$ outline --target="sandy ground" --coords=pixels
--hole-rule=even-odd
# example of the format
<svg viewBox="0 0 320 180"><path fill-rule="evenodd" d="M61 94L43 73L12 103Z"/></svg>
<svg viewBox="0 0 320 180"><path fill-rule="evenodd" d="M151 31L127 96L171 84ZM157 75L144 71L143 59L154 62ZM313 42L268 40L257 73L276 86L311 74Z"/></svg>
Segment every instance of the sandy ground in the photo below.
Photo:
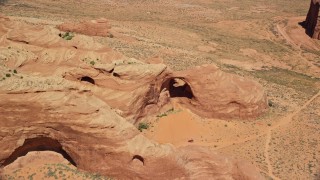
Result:
<svg viewBox="0 0 320 180"><path fill-rule="evenodd" d="M320 179L320 173L320 111L320 99L319 95L320 85L320 42L309 38L299 24L304 18L307 13L309 2L297 0L287 1L259 1L259 3L247 0L240 1L220 0L214 0L170 1L164 0L148 2L142 1L104 1L100 0L72 2L64 0L50 1L31 0L22 3L16 0L11 0L4 6L0 6L0 12L17 17L24 21L28 16L28 21L35 24L49 24L53 25L69 20L93 19L104 17L111 20L113 38L104 38L96 37L95 39L128 56L147 61L164 62L174 69L178 70L206 63L214 63L226 71L247 77L254 78L264 86L268 95L270 110L264 116L254 120L240 120L236 119L227 121L218 119L204 119L177 105L172 105L173 110L160 112L155 118L147 120L151 127L141 133L161 143L170 143L175 146L196 145L206 146L226 154L248 160L255 164L267 178L278 179ZM27 169L22 172L32 172Z"/></svg>
<svg viewBox="0 0 320 180"><path fill-rule="evenodd" d="M198 146L208 146L211 148L235 157L251 160L256 166L260 168L262 173L273 179L285 179L285 177L296 177L299 179L318 177L318 172L319 165L317 160L320 156L319 152L320 150L319 137L317 131L320 127L318 106L320 101L320 91L300 106L296 106L293 111L281 117L263 119L245 122L245 121L234 120L228 121L216 119L204 119L192 114L189 110L178 108L159 114L153 122L150 122L150 128L143 132L146 136L161 143L169 143L178 147L192 144ZM285 175L284 172L291 172Z"/></svg>

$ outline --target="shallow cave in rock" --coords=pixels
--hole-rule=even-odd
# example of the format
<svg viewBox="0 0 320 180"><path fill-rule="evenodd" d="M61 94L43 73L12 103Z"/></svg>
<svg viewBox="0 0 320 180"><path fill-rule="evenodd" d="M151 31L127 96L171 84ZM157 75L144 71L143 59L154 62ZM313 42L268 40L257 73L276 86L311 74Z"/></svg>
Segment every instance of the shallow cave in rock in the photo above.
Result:
<svg viewBox="0 0 320 180"><path fill-rule="evenodd" d="M84 76L80 78L80 81L83 81L88 82L92 84L96 84L95 83L94 79L88 76Z"/></svg>
<svg viewBox="0 0 320 180"><path fill-rule="evenodd" d="M172 78L167 80L162 84L161 90L165 88L168 90L171 98L180 97L185 97L189 99L192 99L194 96L191 88L189 84L182 79L180 78Z"/></svg>
<svg viewBox="0 0 320 180"><path fill-rule="evenodd" d="M134 155L132 159L132 161L137 160L141 162L143 166L144 164L144 158L142 156L138 155Z"/></svg>
<svg viewBox="0 0 320 180"><path fill-rule="evenodd" d="M52 151L56 152L60 154L72 164L72 165L77 166L75 162L71 157L63 148L59 141L53 139L48 137L36 137L38 138L33 138L27 139L25 140L23 145L19 147L6 159L2 165L2 166L6 166L12 163L18 158L22 156L25 156L28 152L35 151Z"/></svg>

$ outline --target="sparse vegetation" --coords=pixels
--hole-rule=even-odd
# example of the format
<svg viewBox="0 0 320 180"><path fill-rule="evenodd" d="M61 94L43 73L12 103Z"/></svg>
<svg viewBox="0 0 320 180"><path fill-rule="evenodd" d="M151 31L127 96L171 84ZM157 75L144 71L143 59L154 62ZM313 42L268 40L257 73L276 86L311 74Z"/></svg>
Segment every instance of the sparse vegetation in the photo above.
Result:
<svg viewBox="0 0 320 180"><path fill-rule="evenodd" d="M92 173L81 171L65 164L44 164L46 165L39 167L42 168L37 170L39 171L33 172L31 171L26 173L27 176L26 176L28 180L33 180L38 178L39 177L35 178L34 176L38 176L42 177L42 175L44 179L59 179L63 180L72 179L76 179L97 180L110 180L113 178L103 176L97 173ZM10 174L10 175L6 174L2 176L0 174L0 179L2 178L10 180L21 179L22 176L25 171L24 172L19 169Z"/></svg>
<svg viewBox="0 0 320 180"><path fill-rule="evenodd" d="M157 117L159 118L164 117L171 113L174 113L174 108L172 108L168 110L167 111L156 116Z"/></svg>
<svg viewBox="0 0 320 180"><path fill-rule="evenodd" d="M148 129L149 128L149 124L144 122L140 122L138 125L138 129L141 133L144 129Z"/></svg>
<svg viewBox="0 0 320 180"><path fill-rule="evenodd" d="M124 21L142 22L137 29L137 23L126 23L126 31L122 32L125 36L137 38L137 42L129 43L125 40L121 41L109 39L114 37L110 32L107 38L100 38L98 41L113 48L129 57L134 57L138 59L144 59L155 54L159 55L169 67L175 70L183 70L189 67L204 64L217 64L221 68L231 73L259 80L266 90L269 99L268 104L270 108L267 114L258 121L245 121L239 125L234 126L234 122L220 122L217 128L222 128L227 135L223 134L218 137L220 132L213 128L217 141L215 147L219 147L219 151L225 151L253 162L261 169L263 173L268 172L263 151L265 147L265 136L239 144L230 142L230 146L224 148L222 144L228 141L228 136L238 132L229 130L237 127L237 131L244 127L248 133L237 135L237 141L248 136L261 134L263 129L272 129L271 154L271 162L274 174L282 179L305 179L305 177L320 179L319 170L319 138L312 136L318 134L316 130L319 129L319 105L307 106L308 112L299 112L294 118L303 117L294 122L277 127L279 120L309 100L311 96L318 92L320 79L304 75L308 73L312 74L312 68L320 66L320 51L304 49L300 50L292 47L282 36L277 27L278 23L284 26L288 25L288 21L292 17L306 15L309 4L300 0L285 1L273 0L258 3L246 0L233 2L232 8L227 2L209 1L199 3L195 1L191 5L198 5L202 8L201 12L194 11L190 8L178 7L185 12L171 17L165 17L164 14L175 13L176 6L170 7L170 3L166 4L166 8L159 9L159 16L155 13L151 15L145 16L145 11L138 11L145 6L139 4L135 11L130 11L131 6L123 6L122 10L108 11L99 11L101 4L90 3L90 7L83 14L83 9L76 6L72 6L72 2L65 2L62 7L68 7L68 12L57 3L49 3L55 10L54 16L47 12L49 6L46 1L35 4L31 1L26 1L6 9L2 6L3 13L14 16L17 8L20 16L33 17L42 17L41 12L45 12L46 18L59 15L58 19L63 19L66 14L71 18L76 18L80 19L85 16L95 18L102 15L113 18L120 30L119 22ZM198 45L209 44L210 42L217 43L216 53L199 53L194 50ZM262 66L260 70L248 70L250 63L268 63L268 66ZM88 66L100 63L98 59L88 57L82 60ZM174 112L173 107L171 111L167 111L157 115L157 119L165 117ZM6 45L4 49L11 53L17 53L17 46L11 47ZM9 78L4 72L2 80L8 79L12 76L22 79L22 76L15 76L15 72L10 71ZM139 124L138 129L142 131L153 126L146 124ZM247 48L257 52L244 54L240 51ZM70 40L74 37L69 34L65 37L60 38ZM155 19L157 23L156 28L146 28L154 25ZM58 179L72 179L72 177L62 177ZM96 177L86 173L85 177ZM1 5L8 0L0 0ZM125 62L130 65L136 62ZM181 2L173 5L181 6ZM31 11L36 7L38 11ZM57 175L62 175L59 170ZM248 61L248 67L244 68ZM314 101L319 102L318 97ZM75 174L81 174L78 170ZM172 41L172 37L177 38ZM254 127L259 127L258 131ZM266 173L266 177L271 178Z"/></svg>
<svg viewBox="0 0 320 180"><path fill-rule="evenodd" d="M73 40L71 39L75 36L74 33L70 32L65 32L67 33L60 33L59 36L64 39L67 40Z"/></svg>
<svg viewBox="0 0 320 180"><path fill-rule="evenodd" d="M270 107L273 107L274 105L274 104L269 98L268 103L269 108Z"/></svg>

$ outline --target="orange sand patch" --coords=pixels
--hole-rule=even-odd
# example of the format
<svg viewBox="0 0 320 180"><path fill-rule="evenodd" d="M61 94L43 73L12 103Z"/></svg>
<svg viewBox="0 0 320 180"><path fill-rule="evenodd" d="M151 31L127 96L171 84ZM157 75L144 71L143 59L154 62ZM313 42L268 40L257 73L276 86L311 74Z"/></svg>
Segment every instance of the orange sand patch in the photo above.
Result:
<svg viewBox="0 0 320 180"><path fill-rule="evenodd" d="M147 132L147 136L151 137L158 142L163 143L171 143L177 146L182 145L186 143L188 143L188 141L195 141L195 139L199 139L199 136L204 135L209 132L204 131L205 127L203 124L197 122L197 120L187 111L183 111L175 113L174 113L159 119L156 125L152 130Z"/></svg>

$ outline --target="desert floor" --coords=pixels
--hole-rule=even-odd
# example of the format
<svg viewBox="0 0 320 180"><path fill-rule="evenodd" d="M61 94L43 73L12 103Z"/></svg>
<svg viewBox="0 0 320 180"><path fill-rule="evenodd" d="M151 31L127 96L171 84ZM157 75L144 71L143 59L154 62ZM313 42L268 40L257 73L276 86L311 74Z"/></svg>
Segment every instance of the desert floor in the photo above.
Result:
<svg viewBox="0 0 320 180"><path fill-rule="evenodd" d="M177 104L173 101L170 110L162 112L153 118L149 119L149 129L141 131L146 136L161 143L170 143L175 146L196 145L207 146L217 151L239 158L245 159L256 165L267 179L320 179L320 41L309 39L299 23L305 19L309 6L309 1L293 0L260 0L256 1L246 0L239 1L235 0L158 0L154 1L138 0L127 1L123 0L94 0L90 1L44 0L31 0L22 2L17 0L10 0L4 5L0 5L0 12L15 19L32 23L54 25L66 21L78 21L103 17L110 21L113 38L95 37L95 40L108 46L128 56L147 62L152 61L163 62L175 70L182 70L193 66L210 63L216 64L225 71L254 79L263 85L267 93L270 107L268 113L257 119L240 120L204 119ZM78 177L74 168L57 155L50 156L58 156L51 162L39 161L34 160L34 166L19 160L21 166L16 165L7 169L8 176L22 177L30 177L34 173L34 177L47 177L50 168L57 169L57 177L60 169L65 176L59 178L73 178ZM83 178L95 178L82 172L77 172Z"/></svg>

